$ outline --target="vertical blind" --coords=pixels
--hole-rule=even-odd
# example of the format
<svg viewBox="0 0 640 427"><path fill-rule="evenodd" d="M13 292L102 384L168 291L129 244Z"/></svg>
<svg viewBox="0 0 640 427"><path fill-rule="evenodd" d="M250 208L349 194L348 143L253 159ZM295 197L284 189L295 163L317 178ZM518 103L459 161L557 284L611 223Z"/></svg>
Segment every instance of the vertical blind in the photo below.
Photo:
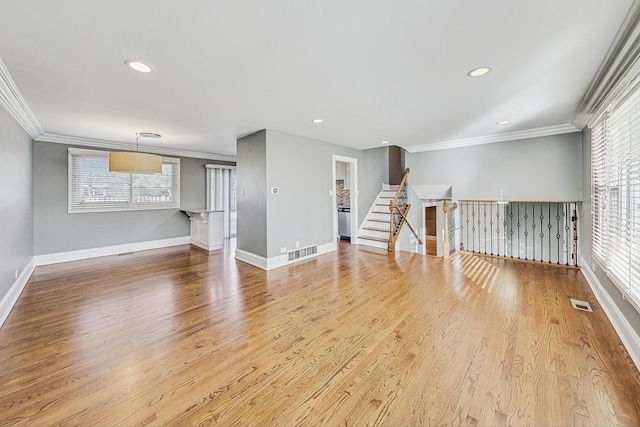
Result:
<svg viewBox="0 0 640 427"><path fill-rule="evenodd" d="M180 170L179 159L163 158L162 174L136 174L109 172L109 163L108 152L95 150L77 149L70 148L68 153L69 183L68 193L69 213L160 209L179 208Z"/></svg>
<svg viewBox="0 0 640 427"><path fill-rule="evenodd" d="M640 85L634 83L618 100L613 103L591 127L592 145L591 159L593 222L593 250L594 256L604 268L607 274L620 289L625 297L640 311Z"/></svg>

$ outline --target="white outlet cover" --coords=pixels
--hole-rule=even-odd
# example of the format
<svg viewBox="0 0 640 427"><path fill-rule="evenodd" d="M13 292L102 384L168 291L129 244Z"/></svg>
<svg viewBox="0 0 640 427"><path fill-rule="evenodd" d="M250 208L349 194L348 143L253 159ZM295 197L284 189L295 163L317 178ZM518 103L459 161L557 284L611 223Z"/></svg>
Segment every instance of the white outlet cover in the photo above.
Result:
<svg viewBox="0 0 640 427"><path fill-rule="evenodd" d="M295 245L296 245L296 249L299 249L300 247L300 243L298 240Z"/></svg>
<svg viewBox="0 0 640 427"><path fill-rule="evenodd" d="M287 248L285 247L281 247L281 253L283 253L283 254L287 252Z"/></svg>

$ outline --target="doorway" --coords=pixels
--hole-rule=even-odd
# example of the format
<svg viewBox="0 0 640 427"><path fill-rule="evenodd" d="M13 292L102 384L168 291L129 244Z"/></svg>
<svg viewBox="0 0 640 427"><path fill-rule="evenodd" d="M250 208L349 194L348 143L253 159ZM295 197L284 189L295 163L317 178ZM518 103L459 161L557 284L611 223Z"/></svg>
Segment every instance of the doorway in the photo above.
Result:
<svg viewBox="0 0 640 427"><path fill-rule="evenodd" d="M357 169L357 159L343 156L333 155L332 162L332 189L330 194L332 195L332 211L334 236L334 240L336 247L339 240L352 243L357 243L358 217L358 192Z"/></svg>
<svg viewBox="0 0 640 427"><path fill-rule="evenodd" d="M437 255L437 215L436 206L429 206L425 207L425 211L424 215L425 219L425 246L427 255Z"/></svg>

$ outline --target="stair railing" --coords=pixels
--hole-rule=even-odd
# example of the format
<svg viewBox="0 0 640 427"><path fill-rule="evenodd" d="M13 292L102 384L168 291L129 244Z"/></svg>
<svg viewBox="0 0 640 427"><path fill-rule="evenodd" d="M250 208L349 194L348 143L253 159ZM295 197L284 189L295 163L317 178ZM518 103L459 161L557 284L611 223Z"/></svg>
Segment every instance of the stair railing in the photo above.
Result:
<svg viewBox="0 0 640 427"><path fill-rule="evenodd" d="M403 226L406 223L418 241L421 246L423 244L418 234L407 220L407 215L411 205L407 203L408 199L406 185L406 181L407 177L410 172L410 168L406 168L405 172L398 187L394 196L389 205L390 214L390 232L388 244L388 252L395 252L395 244ZM400 197L402 193L404 197Z"/></svg>

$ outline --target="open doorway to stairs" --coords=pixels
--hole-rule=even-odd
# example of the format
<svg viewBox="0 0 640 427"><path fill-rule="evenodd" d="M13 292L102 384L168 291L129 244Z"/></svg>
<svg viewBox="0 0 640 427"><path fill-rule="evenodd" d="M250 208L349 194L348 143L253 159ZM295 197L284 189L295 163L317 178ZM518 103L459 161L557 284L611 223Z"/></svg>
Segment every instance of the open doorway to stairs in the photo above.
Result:
<svg viewBox="0 0 640 427"><path fill-rule="evenodd" d="M422 237L425 243L424 248L424 252L426 255L443 256L444 250L444 201L433 201L431 202L426 202L422 204L422 230L424 230Z"/></svg>
<svg viewBox="0 0 640 427"><path fill-rule="evenodd" d="M337 247L339 240L346 241L357 245L358 215L358 186L357 159L338 155L332 155L332 206L333 228L334 241Z"/></svg>

